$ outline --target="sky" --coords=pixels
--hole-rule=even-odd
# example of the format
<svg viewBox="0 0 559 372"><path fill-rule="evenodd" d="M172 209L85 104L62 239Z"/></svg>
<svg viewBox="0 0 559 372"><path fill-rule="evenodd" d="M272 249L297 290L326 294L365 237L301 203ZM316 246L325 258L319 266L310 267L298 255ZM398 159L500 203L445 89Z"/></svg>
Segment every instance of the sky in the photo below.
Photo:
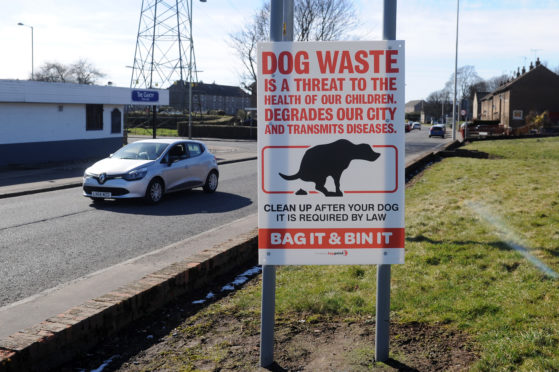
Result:
<svg viewBox="0 0 559 372"><path fill-rule="evenodd" d="M142 0L98 0L94 1L62 0L3 0L0 16L0 79L28 79L31 74L31 28L17 25L20 22L33 27L34 65L35 71L46 62L72 63L84 58L105 74L97 83L103 85L110 81L117 86L130 87L133 60ZM480 78L487 79L503 74L510 74L538 58L553 71L559 67L559 0L460 0L458 66L473 65ZM397 39L406 41L406 101L426 98L430 93L442 89L454 71L456 36L456 0L399 0L397 4ZM205 3L193 0L193 33L198 79L204 82L228 85L240 85L243 68L235 50L230 47L229 35L240 30L263 5L264 0L209 0ZM380 40L382 36L382 0L353 0L360 25L350 33L347 40Z"/></svg>

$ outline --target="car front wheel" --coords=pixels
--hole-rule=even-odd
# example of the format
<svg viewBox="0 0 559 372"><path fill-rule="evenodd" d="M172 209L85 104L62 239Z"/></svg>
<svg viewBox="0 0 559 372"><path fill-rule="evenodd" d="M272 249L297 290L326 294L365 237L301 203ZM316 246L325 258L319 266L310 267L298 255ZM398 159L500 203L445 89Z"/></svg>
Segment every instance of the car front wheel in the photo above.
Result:
<svg viewBox="0 0 559 372"><path fill-rule="evenodd" d="M215 192L218 186L218 176L217 172L213 171L212 170L207 177L206 182L203 187L203 190L207 193L211 193Z"/></svg>
<svg viewBox="0 0 559 372"><path fill-rule="evenodd" d="M146 201L152 204L158 203L162 198L163 197L164 187L162 181L158 179L153 179L149 184L147 188L145 197Z"/></svg>

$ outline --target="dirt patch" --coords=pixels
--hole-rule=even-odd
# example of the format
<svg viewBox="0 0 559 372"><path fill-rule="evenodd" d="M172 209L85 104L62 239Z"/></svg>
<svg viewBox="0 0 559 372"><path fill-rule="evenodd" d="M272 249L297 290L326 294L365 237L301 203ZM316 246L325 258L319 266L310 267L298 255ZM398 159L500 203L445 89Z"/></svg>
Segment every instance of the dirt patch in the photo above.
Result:
<svg viewBox="0 0 559 372"><path fill-rule="evenodd" d="M115 371L317 371L457 371L465 370L478 358L467 336L444 325L430 325L419 323L400 323L393 321L391 325L390 346L391 359L386 363L375 363L374 356L375 323L372 317L353 318L292 314L288 317L276 319L275 340L275 364L266 369L258 367L259 361L260 322L259 313L254 311L238 312L227 306L228 298L224 297L205 307L192 305L191 299L185 303L175 303L98 346L94 352L80 357L60 370L64 371L91 370L103 366L102 372Z"/></svg>

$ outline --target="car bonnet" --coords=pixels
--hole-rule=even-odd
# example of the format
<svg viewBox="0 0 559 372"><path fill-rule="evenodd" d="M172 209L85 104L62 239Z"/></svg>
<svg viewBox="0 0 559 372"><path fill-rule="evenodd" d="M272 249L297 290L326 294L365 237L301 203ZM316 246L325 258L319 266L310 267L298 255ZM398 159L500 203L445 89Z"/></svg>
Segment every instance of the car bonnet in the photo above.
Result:
<svg viewBox="0 0 559 372"><path fill-rule="evenodd" d="M105 173L109 175L113 175L124 174L134 169L145 165L149 165L153 163L153 160L131 159L106 158L102 160L97 162L93 165L87 169L87 171L94 174L98 174Z"/></svg>

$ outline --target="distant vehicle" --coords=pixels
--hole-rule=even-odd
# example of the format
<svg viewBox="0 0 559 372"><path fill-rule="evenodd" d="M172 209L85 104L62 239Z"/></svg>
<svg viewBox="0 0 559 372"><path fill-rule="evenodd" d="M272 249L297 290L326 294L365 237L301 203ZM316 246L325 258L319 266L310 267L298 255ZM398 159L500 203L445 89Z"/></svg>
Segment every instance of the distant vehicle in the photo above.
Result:
<svg viewBox="0 0 559 372"><path fill-rule="evenodd" d="M421 124L418 122L414 122L412 125L412 129L416 129L421 130Z"/></svg>
<svg viewBox="0 0 559 372"><path fill-rule="evenodd" d="M142 198L151 203L158 203L166 193L200 187L206 192L213 193L218 187L219 170L215 156L208 151L204 143L199 141L179 139L153 139L134 142L123 147L109 157L97 162L85 170L83 178L83 195L90 198L94 201L100 201L105 199Z"/></svg>
<svg viewBox="0 0 559 372"><path fill-rule="evenodd" d="M431 138L433 136L440 136L441 138L445 138L445 134L446 130L445 126L441 124L437 124L430 127L429 132L429 138Z"/></svg>
<svg viewBox="0 0 559 372"><path fill-rule="evenodd" d="M405 132L409 132L411 131L411 127L410 123L405 123Z"/></svg>

